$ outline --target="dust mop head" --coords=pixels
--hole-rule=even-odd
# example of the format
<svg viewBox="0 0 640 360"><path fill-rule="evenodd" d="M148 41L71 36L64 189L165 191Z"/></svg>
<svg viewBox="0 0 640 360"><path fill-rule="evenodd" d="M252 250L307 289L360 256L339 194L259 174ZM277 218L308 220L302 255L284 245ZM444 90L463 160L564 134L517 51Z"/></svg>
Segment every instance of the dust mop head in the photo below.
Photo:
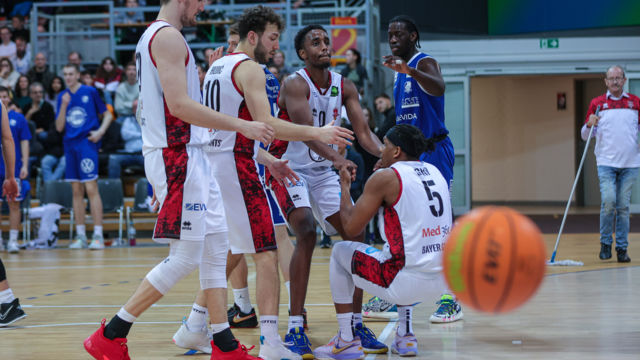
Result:
<svg viewBox="0 0 640 360"><path fill-rule="evenodd" d="M556 261L550 262L552 261L547 261L547 265L552 266L583 266L584 264L583 262L571 260L558 260L560 261Z"/></svg>

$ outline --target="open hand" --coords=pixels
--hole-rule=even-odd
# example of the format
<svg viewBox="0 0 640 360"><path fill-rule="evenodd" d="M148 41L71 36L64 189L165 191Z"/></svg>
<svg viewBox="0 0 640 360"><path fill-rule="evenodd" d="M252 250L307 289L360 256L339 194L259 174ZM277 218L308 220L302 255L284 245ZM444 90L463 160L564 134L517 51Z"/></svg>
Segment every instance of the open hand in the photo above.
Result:
<svg viewBox="0 0 640 360"><path fill-rule="evenodd" d="M350 140L354 140L353 131L339 126L334 126L335 120L334 120L329 123L323 127L319 128L319 134L317 140L318 140L325 144L334 144L340 146L352 145Z"/></svg>

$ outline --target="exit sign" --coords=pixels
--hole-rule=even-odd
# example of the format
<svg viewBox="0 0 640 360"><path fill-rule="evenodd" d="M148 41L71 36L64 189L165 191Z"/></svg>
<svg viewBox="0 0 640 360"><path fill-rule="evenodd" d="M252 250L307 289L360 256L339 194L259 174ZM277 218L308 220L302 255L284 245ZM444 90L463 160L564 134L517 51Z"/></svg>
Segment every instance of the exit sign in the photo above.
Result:
<svg viewBox="0 0 640 360"><path fill-rule="evenodd" d="M544 39L540 39L540 48L543 49L555 49L559 47L559 39L557 38L542 38Z"/></svg>

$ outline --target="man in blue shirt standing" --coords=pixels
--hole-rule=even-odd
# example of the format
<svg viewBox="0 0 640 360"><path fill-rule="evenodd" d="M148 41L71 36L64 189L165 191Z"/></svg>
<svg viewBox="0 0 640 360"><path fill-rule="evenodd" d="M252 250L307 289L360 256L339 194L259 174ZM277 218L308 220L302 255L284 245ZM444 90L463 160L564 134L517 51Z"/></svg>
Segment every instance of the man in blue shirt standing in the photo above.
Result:
<svg viewBox="0 0 640 360"><path fill-rule="evenodd" d="M101 99L95 88L83 85L79 82L80 72L77 66L73 64L68 64L63 67L63 75L67 88L58 95L57 102L56 127L57 131L64 132L63 144L66 161L65 179L71 182L73 193L73 207L77 224L77 238L71 243L70 248L77 249L87 247L87 240L85 228L85 208L83 199L85 190L89 199L91 213L94 223L94 233L89 248L95 250L104 248L104 241L102 231L102 203L98 190L97 182L98 174L98 155L99 141L104 135L112 120L112 116ZM98 121L101 116L102 122Z"/></svg>
<svg viewBox="0 0 640 360"><path fill-rule="evenodd" d="M419 128L431 144L432 151L425 152L420 156L420 160L432 164L437 167L451 188L451 183L453 178L454 154L454 149L444 122L444 99L445 85L438 62L432 57L417 50L420 46L419 33L414 21L408 16L401 15L393 18L389 21L388 34L388 41L392 55L385 56L383 65L395 71L394 94L396 117L396 124L410 124ZM444 294L439 302L440 306L430 318L430 322L439 323L456 321L463 318L463 314L461 308L452 295Z"/></svg>
<svg viewBox="0 0 640 360"><path fill-rule="evenodd" d="M23 115L10 108L11 100L9 94L9 90L5 87L0 86L0 99L3 105L8 111L8 116L10 128L15 146L15 165L14 174L18 175L17 181L19 191L15 200L8 200L9 214L9 240L7 246L8 253L19 253L18 237L21 218L20 203L26 196L31 188L28 180L29 148L29 141L32 137L26 120ZM5 170L4 163L0 152L0 178L5 178Z"/></svg>

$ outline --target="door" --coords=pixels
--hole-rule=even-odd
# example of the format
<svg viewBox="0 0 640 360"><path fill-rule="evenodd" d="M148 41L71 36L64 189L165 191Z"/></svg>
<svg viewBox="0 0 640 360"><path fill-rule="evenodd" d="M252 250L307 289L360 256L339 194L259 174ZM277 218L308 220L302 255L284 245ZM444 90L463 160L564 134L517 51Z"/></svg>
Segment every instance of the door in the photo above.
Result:
<svg viewBox="0 0 640 360"><path fill-rule="evenodd" d="M445 95L445 119L455 151L454 177L451 192L453 210L455 215L460 215L469 211L470 207L470 126L469 113L470 109L469 102L469 81L467 76L462 77L445 77L446 88Z"/></svg>
<svg viewBox="0 0 640 360"><path fill-rule="evenodd" d="M640 73L626 73L627 80L626 87L625 91L635 95L640 96ZM640 213L640 183L637 179L632 191L630 210L633 213Z"/></svg>

